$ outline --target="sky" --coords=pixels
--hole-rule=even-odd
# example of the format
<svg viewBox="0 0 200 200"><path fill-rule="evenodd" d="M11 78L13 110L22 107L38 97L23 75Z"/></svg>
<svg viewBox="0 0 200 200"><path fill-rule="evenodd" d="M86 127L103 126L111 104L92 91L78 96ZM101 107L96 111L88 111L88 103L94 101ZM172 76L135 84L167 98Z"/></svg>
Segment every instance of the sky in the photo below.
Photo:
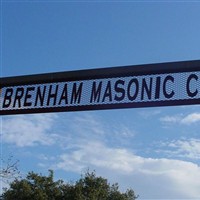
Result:
<svg viewBox="0 0 200 200"><path fill-rule="evenodd" d="M110 183L119 182L121 192L131 187L139 195L139 199L200 199L200 108L199 105L183 106L110 110L18 115L5 116L1 117L1 157L6 160L11 154L19 163L19 169L24 177L29 170L48 175L48 169L53 169L55 173L55 178L67 181L76 181L88 169L95 170L97 175L107 178ZM199 60L200 50L200 1L65 1L1 0L1 77L14 76L97 68L192 60ZM5 186L2 182L1 187Z"/></svg>

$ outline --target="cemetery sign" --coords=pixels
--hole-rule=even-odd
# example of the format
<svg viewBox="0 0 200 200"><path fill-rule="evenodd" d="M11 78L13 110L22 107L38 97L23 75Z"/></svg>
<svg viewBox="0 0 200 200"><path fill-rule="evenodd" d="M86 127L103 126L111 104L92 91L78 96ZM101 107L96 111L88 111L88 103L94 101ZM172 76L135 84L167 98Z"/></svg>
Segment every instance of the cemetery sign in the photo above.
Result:
<svg viewBox="0 0 200 200"><path fill-rule="evenodd" d="M200 104L200 61L189 61L162 63L131 66L118 67L95 69L52 73L35 75L8 77L1 78L0 92L1 96L0 107L0 115L18 114L72 111L95 110L108 109L127 108L148 107L185 105Z"/></svg>

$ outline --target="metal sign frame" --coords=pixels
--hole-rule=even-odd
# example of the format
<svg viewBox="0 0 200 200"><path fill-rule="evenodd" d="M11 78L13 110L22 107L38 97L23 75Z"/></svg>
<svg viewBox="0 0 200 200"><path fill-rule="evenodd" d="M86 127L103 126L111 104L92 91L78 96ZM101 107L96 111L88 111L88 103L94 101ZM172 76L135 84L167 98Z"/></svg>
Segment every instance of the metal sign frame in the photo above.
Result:
<svg viewBox="0 0 200 200"><path fill-rule="evenodd" d="M43 74L22 76L10 77L4 77L0 79L0 87L1 91L6 88L10 88L18 86L32 85L37 84L45 84L54 83L84 81L106 79L110 79L122 77L134 77L145 76L162 75L182 73L187 73L200 72L200 60L195 60L193 61L189 61L173 62L152 64L138 65L118 67L95 69L83 70L64 72L60 72ZM185 105L200 104L200 98L195 97L195 98L190 97L186 99L182 99L154 101L129 102L121 103L115 103L103 104L66 106L58 107L34 108L3 109L1 105L0 115L21 114L35 113L58 112L78 111L91 110L116 109L123 108L155 107L160 106L170 106ZM3 101L2 94L1 95L1 101Z"/></svg>

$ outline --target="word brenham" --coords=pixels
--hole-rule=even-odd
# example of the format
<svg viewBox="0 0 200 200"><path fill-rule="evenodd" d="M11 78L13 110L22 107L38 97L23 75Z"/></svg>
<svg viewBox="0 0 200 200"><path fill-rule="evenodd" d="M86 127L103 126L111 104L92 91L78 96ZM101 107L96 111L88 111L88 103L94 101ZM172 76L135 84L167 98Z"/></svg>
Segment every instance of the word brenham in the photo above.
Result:
<svg viewBox="0 0 200 200"><path fill-rule="evenodd" d="M25 87L7 88L6 90L4 99L3 104L3 108L7 108L11 106L12 108L31 107L44 107L53 106L57 105L58 106L62 104L64 101L65 105L70 104L79 104L80 102L81 95L82 91L82 82L78 87L76 83L74 83L73 86L71 93L70 102L69 99L68 85L69 84L65 83L63 88L61 94L57 93L62 89L60 89L59 84L53 84L41 85Z"/></svg>
<svg viewBox="0 0 200 200"><path fill-rule="evenodd" d="M114 78L105 79L87 80L72 82L64 82L28 85L24 86L6 87L2 88L1 96L2 100L1 110L44 108L64 107L96 105L128 103L153 102L187 99L199 99L200 95L200 72L187 72L183 73L151 75Z"/></svg>

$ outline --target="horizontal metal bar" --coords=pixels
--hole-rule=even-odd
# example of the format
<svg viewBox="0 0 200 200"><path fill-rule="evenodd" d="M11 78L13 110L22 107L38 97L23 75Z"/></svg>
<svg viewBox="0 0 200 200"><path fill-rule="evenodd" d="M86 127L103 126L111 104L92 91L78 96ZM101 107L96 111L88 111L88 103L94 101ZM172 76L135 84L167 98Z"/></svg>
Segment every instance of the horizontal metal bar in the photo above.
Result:
<svg viewBox="0 0 200 200"><path fill-rule="evenodd" d="M189 105L200 104L200 60L186 61L127 66L106 68L50 73L22 76L8 77L4 77L0 79L1 108L0 115L39 113L56 112L67 112L89 110L118 109L123 108L155 107L162 106L168 106Z"/></svg>
<svg viewBox="0 0 200 200"><path fill-rule="evenodd" d="M174 73L183 72L196 71L200 71L200 60L194 60L192 61L184 61L174 62L160 63L152 64L136 65L116 67L104 68L84 70L71 71L65 72L60 72L41 74L21 76L10 77L6 77L0 78L0 83L1 88L5 86L14 86L28 84L50 83L54 82L71 81L85 80L105 78L114 77L132 76L157 74Z"/></svg>

